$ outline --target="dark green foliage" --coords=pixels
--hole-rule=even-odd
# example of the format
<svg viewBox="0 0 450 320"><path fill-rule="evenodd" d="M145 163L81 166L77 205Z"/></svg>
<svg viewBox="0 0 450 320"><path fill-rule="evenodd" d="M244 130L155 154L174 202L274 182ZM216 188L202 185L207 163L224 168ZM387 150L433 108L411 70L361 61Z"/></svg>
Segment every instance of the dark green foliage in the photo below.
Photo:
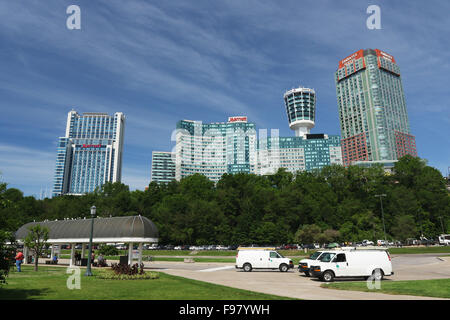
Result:
<svg viewBox="0 0 450 320"><path fill-rule="evenodd" d="M107 183L93 193L82 196L62 196L51 199L37 200L33 197L26 197L17 189L8 189L5 184L0 184L0 230L15 231L23 224L34 220L38 221L68 218L88 217L92 205L97 206L97 214L102 217L134 215L140 214L152 220L159 229L159 239L162 244L186 244L193 245L216 244L231 245L306 243L315 242L355 241L384 239L380 200L374 196L382 193L388 195L383 199L384 217L388 239L418 238L423 235L430 239L441 233L450 232L450 198L443 178L439 171L426 165L423 159L406 156L396 163L394 174L386 175L382 167L364 168L353 166L346 168L336 165L325 167L320 171L292 174L281 168L275 175L259 176L251 174L224 174L216 185L205 177L198 174L164 185L151 183L146 191L130 191L128 186L121 183Z"/></svg>
<svg viewBox="0 0 450 320"><path fill-rule="evenodd" d="M0 285L6 283L6 278L8 275L10 269L14 264L15 260L15 253L16 249L14 237L11 232L0 231Z"/></svg>
<svg viewBox="0 0 450 320"><path fill-rule="evenodd" d="M105 256L114 256L119 255L119 251L115 246L109 245L101 245L99 250L98 253L99 254L101 254Z"/></svg>

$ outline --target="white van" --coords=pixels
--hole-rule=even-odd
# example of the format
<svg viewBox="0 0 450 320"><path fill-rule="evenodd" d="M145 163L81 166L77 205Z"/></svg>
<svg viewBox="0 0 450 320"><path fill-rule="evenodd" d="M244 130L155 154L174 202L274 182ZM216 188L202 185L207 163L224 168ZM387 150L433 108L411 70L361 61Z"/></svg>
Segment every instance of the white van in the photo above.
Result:
<svg viewBox="0 0 450 320"><path fill-rule="evenodd" d="M311 264L312 263L313 263L320 258L320 256L326 251L316 251L309 256L309 258L303 259L299 261L298 270L300 272L306 273L305 274L306 276L310 276L310 272L309 271Z"/></svg>
<svg viewBox="0 0 450 320"><path fill-rule="evenodd" d="M450 245L450 234L441 234L439 237L439 244L442 245Z"/></svg>
<svg viewBox="0 0 450 320"><path fill-rule="evenodd" d="M310 266L310 275L318 278L326 282L330 282L334 280L334 278L349 277L362 277L367 278L373 275L376 280L382 280L384 276L389 276L394 274L392 267L391 259L388 251L380 249L361 249L351 248L343 250L337 250L323 253L319 259Z"/></svg>
<svg viewBox="0 0 450 320"><path fill-rule="evenodd" d="M294 267L292 260L284 257L273 249L267 248L248 248L250 249L242 248L238 248L238 252L236 258L236 263L235 267L238 269L242 269L246 272L249 272L253 269L278 269L283 272L287 272L289 269Z"/></svg>

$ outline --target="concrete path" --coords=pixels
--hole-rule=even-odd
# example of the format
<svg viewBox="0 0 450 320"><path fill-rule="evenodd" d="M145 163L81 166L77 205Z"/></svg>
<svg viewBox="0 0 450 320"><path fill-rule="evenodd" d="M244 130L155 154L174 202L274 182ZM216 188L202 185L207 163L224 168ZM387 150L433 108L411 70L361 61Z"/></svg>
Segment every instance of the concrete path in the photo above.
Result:
<svg viewBox="0 0 450 320"><path fill-rule="evenodd" d="M435 300L440 298L400 295L392 295L374 292L363 292L320 288L322 282L299 273L296 269L285 273L277 271L253 271L248 273L235 269L234 264L226 263L191 263L158 261L152 262L144 261L145 269L158 271L173 275L241 289L288 297L302 299L327 300ZM393 268L396 275L387 278L381 284L385 281L408 280L422 280L429 279L450 278L450 257L438 257L434 255L398 255L392 257ZM60 259L59 263L67 267L69 259ZM349 280L336 280L340 282ZM46 259L41 259L44 264Z"/></svg>

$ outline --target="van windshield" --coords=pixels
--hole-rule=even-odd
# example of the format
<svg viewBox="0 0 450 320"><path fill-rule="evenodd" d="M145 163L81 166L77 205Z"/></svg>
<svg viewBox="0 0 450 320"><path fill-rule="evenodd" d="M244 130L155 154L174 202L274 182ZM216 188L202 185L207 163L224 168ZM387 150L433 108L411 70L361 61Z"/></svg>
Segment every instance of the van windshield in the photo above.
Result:
<svg viewBox="0 0 450 320"><path fill-rule="evenodd" d="M310 255L309 259L314 260L315 260L323 253L319 251L316 252Z"/></svg>
<svg viewBox="0 0 450 320"><path fill-rule="evenodd" d="M324 253L318 260L322 262L330 262L335 255L335 253Z"/></svg>

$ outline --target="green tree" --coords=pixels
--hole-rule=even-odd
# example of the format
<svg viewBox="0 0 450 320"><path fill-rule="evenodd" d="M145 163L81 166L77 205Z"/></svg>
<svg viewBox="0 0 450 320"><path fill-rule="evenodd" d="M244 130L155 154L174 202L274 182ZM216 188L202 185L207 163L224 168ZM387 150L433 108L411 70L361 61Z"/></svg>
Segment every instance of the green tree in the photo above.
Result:
<svg viewBox="0 0 450 320"><path fill-rule="evenodd" d="M8 276L10 269L14 264L15 250L16 250L15 241L13 234L9 232L1 231L0 229L0 285L6 283L6 277Z"/></svg>
<svg viewBox="0 0 450 320"><path fill-rule="evenodd" d="M37 224L28 228L29 232L26 237L24 241L24 245L31 249L34 254L35 264L35 271L38 271L38 260L40 256L44 253L45 249L46 242L48 238L49 231L47 227L43 227Z"/></svg>
<svg viewBox="0 0 450 320"><path fill-rule="evenodd" d="M392 233L397 240L401 240L403 241L409 238L412 238L417 236L418 230L415 223L414 218L412 215L403 215L395 218L395 223L392 228Z"/></svg>
<svg viewBox="0 0 450 320"><path fill-rule="evenodd" d="M300 228L299 228L295 234L294 239L295 242L301 244L309 244L313 243L317 241L319 237L317 236L321 234L321 230L320 227L314 224L310 224L312 225L304 225Z"/></svg>

